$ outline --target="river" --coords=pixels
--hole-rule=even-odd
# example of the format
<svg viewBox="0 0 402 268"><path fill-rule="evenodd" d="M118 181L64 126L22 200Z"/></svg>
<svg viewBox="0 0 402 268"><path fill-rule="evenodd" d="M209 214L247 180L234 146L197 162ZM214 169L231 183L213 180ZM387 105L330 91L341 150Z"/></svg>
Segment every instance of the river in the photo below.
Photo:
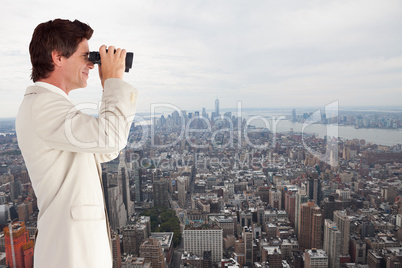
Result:
<svg viewBox="0 0 402 268"><path fill-rule="evenodd" d="M383 145L391 146L397 144L402 144L402 129L390 129L368 128L363 128L357 129L353 126L333 125L316 124L312 124L305 127L303 131L305 133L312 134L316 134L323 138L328 133L327 130L329 128L337 128L338 137L349 140L356 139L363 139L367 142L371 142L376 144ZM249 125L253 125L257 127L268 127L271 131L282 132L288 132L292 130L292 128L294 132L302 132L303 127L304 123L293 122L284 119L282 120L276 120L276 124L274 124L273 124L271 120L268 121L268 125L261 120L255 120ZM274 125L276 126L274 129Z"/></svg>

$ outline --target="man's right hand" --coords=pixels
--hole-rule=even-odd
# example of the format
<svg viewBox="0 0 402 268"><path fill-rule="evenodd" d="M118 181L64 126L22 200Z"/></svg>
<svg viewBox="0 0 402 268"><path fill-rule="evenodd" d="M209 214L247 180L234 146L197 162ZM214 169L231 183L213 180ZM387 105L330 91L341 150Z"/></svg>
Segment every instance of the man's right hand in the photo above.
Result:
<svg viewBox="0 0 402 268"><path fill-rule="evenodd" d="M122 79L125 70L125 66L126 50L118 48L116 50L114 46L109 46L107 53L106 50L106 46L102 45L99 49L101 60L101 64L99 67L99 74L101 81L102 87L104 87L104 82L109 78L118 78ZM114 49L117 51L113 54Z"/></svg>

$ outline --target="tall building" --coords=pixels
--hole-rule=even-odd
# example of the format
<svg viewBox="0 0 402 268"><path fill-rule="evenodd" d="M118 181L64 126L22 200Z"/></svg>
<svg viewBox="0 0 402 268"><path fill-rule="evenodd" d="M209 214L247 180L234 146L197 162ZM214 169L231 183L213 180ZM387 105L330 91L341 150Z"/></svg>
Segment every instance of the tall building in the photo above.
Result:
<svg viewBox="0 0 402 268"><path fill-rule="evenodd" d="M123 201L123 197L121 193L120 188L116 185L110 185L107 191L108 201L107 203L108 215L111 228L116 231L121 230L127 223L127 214L125 206Z"/></svg>
<svg viewBox="0 0 402 268"><path fill-rule="evenodd" d="M134 161L132 164L133 164L133 168L132 170L134 179L135 193L135 202L140 203L141 203L142 200L141 189L142 180L141 182L140 170L138 165L139 164Z"/></svg>
<svg viewBox="0 0 402 268"><path fill-rule="evenodd" d="M30 240L29 233L25 226L25 222L14 222L12 225L12 231L11 233L8 226L3 229L4 234L5 238L6 258L6 262L9 268L14 268L25 267L29 268L33 267L33 263L34 241ZM11 239L11 235L12 233L12 241Z"/></svg>
<svg viewBox="0 0 402 268"><path fill-rule="evenodd" d="M184 251L191 252L199 256L204 256L204 251L211 251L211 258L214 263L218 262L222 259L223 253L223 233L222 229L217 224L213 223L212 224L186 225L183 233L184 247Z"/></svg>
<svg viewBox="0 0 402 268"><path fill-rule="evenodd" d="M301 187L296 194L296 198L295 215L295 229L297 237L300 238L299 227L300 227L299 224L300 213L301 205L308 202L308 198L306 186L305 184L302 184Z"/></svg>
<svg viewBox="0 0 402 268"><path fill-rule="evenodd" d="M25 222L29 220L29 216L33 213L32 201L30 202L27 200L24 201L24 202L18 205L18 213L19 221Z"/></svg>
<svg viewBox="0 0 402 268"><path fill-rule="evenodd" d="M262 255L263 255L262 259L263 259L266 261L268 261L269 267L270 268L283 268L282 262L283 256L281 251L279 247L273 246L268 246L270 247L265 247L264 246Z"/></svg>
<svg viewBox="0 0 402 268"><path fill-rule="evenodd" d="M179 176L176 181L178 190L178 198L179 204L183 207L185 207L187 198L187 191L188 177L184 176Z"/></svg>
<svg viewBox="0 0 402 268"><path fill-rule="evenodd" d="M305 251L304 255L305 257L305 262L304 267L307 268L328 268L328 255L321 249L312 249Z"/></svg>
<svg viewBox="0 0 402 268"><path fill-rule="evenodd" d="M10 197L12 201L19 198L17 197L21 195L22 195L22 184L20 180L19 179L15 179L15 180L10 181Z"/></svg>
<svg viewBox="0 0 402 268"><path fill-rule="evenodd" d="M292 111L292 122L296 122L297 120L296 115L296 111L294 108Z"/></svg>
<svg viewBox="0 0 402 268"><path fill-rule="evenodd" d="M360 237L352 236L350 239L350 248L351 262L358 264L366 264L367 262L366 251L367 253L367 248L366 242L361 239Z"/></svg>
<svg viewBox="0 0 402 268"><path fill-rule="evenodd" d="M322 228L322 218L321 209L311 200L306 203L301 205L300 215L299 220L299 245L301 249L307 249L318 248L318 249L322 248L322 242L321 238Z"/></svg>
<svg viewBox="0 0 402 268"><path fill-rule="evenodd" d="M261 186L257 188L259 189L258 190L257 195L260 196L261 201L268 203L269 203L269 192L270 188L267 186ZM233 197L233 194L232 195Z"/></svg>
<svg viewBox="0 0 402 268"><path fill-rule="evenodd" d="M168 183L166 180L162 179L161 179L153 182L153 190L154 206L163 207L169 207L168 190Z"/></svg>
<svg viewBox="0 0 402 268"><path fill-rule="evenodd" d="M208 118L208 113L207 115L206 109L204 106L202 109L202 117L207 118Z"/></svg>
<svg viewBox="0 0 402 268"><path fill-rule="evenodd" d="M269 203L272 208L275 208L279 210L282 208L282 196L281 191L275 188L271 188L269 191Z"/></svg>
<svg viewBox="0 0 402 268"><path fill-rule="evenodd" d="M126 164L125 156L125 152L123 149L120 153L118 171L118 185L120 185L123 198L123 202L125 206L127 215L126 217L129 218L134 212L134 204L132 200L131 201L130 188L129 179L130 179Z"/></svg>
<svg viewBox="0 0 402 268"><path fill-rule="evenodd" d="M165 268L166 264L165 260L164 251L159 240L155 238L150 237L144 241L141 245L139 250L140 254L140 257L145 259L145 262L150 262L152 268Z"/></svg>
<svg viewBox="0 0 402 268"><path fill-rule="evenodd" d="M233 217L219 216L211 216L209 219L210 222L215 222L222 228L223 232L223 237L233 236L235 233L235 226L237 225Z"/></svg>
<svg viewBox="0 0 402 268"><path fill-rule="evenodd" d="M164 251L165 261L166 261L166 265L169 265L171 262L172 258L174 254L173 247L173 239L174 233L172 232L154 232L149 236L151 237L159 240Z"/></svg>
<svg viewBox="0 0 402 268"><path fill-rule="evenodd" d="M245 261L247 265L253 265L253 232L251 227L243 227L243 231L242 236L244 241L245 247Z"/></svg>
<svg viewBox="0 0 402 268"><path fill-rule="evenodd" d="M321 206L323 210L324 219L328 219L333 220L334 212L334 211L342 209L345 203L340 201L341 200L335 200L335 196L332 194L329 195L329 196L322 201L322 206Z"/></svg>
<svg viewBox="0 0 402 268"><path fill-rule="evenodd" d="M341 255L349 255L349 244L350 224L350 220L348 215L347 215L345 210L341 211L342 210L337 210L339 211L335 211L333 216L334 218L333 222L334 221L338 228L341 233Z"/></svg>
<svg viewBox="0 0 402 268"><path fill-rule="evenodd" d="M315 204L320 205L322 198L321 181L318 177L318 173L314 173L312 178L308 178L307 183L307 193L310 199L314 200Z"/></svg>
<svg viewBox="0 0 402 268"><path fill-rule="evenodd" d="M113 231L111 233L111 241L113 253L113 268L121 268L122 266L121 254L120 239L119 235Z"/></svg>
<svg viewBox="0 0 402 268"><path fill-rule="evenodd" d="M217 98L215 101L215 116L219 116L220 115L219 110L219 101Z"/></svg>
<svg viewBox="0 0 402 268"><path fill-rule="evenodd" d="M131 254L137 256L138 256L140 247L143 241L149 237L151 233L150 217L146 216L141 216L135 224L131 224L124 227L122 231L123 241L123 252L127 254Z"/></svg>
<svg viewBox="0 0 402 268"><path fill-rule="evenodd" d="M328 257L328 267L331 268L339 268L340 266L340 262L341 240L341 233L338 228L334 222L328 219L325 219L324 230L324 251L327 253Z"/></svg>
<svg viewBox="0 0 402 268"><path fill-rule="evenodd" d="M294 189L290 190L288 188L288 190L285 194L285 210L288 214L289 220L293 227L294 225L295 227L295 219L296 201L296 194L298 190Z"/></svg>

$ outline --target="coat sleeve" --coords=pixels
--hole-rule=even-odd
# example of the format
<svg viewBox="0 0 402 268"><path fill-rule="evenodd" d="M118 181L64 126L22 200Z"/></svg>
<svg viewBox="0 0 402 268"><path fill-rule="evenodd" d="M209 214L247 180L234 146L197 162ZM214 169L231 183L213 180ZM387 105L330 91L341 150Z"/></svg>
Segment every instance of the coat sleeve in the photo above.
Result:
<svg viewBox="0 0 402 268"><path fill-rule="evenodd" d="M104 91L99 111L99 116L96 118L81 112L69 101L61 96L54 96L54 93L46 93L38 94L34 102L31 107L31 119L38 136L50 147L56 149L74 152L80 152L95 153L98 158L103 162L111 160L117 156L119 151L126 146L130 128L133 120L136 106L137 90L127 83L120 79L112 78L105 81Z"/></svg>

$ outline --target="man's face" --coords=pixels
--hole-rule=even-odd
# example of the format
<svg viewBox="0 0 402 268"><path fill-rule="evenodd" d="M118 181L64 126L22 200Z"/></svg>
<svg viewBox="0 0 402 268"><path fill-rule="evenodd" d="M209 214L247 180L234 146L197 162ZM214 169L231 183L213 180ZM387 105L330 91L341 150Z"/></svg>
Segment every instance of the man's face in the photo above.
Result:
<svg viewBox="0 0 402 268"><path fill-rule="evenodd" d="M68 91L78 88L85 88L87 85L87 80L89 76L89 70L94 68L94 64L88 60L89 51L88 40L84 38L79 44L77 49L74 54L67 58L64 57L63 73Z"/></svg>

